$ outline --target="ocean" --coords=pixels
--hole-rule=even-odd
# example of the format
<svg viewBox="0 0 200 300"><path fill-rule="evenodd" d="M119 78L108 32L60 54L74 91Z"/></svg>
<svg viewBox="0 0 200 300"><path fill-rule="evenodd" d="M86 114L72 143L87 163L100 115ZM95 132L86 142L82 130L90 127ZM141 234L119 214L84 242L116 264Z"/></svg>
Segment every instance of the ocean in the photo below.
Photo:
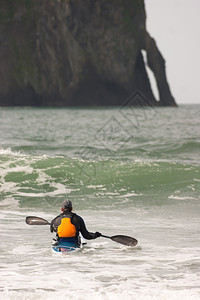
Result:
<svg viewBox="0 0 200 300"><path fill-rule="evenodd" d="M103 108L0 108L0 233L1 237L0 250L1 263L0 268L0 299L98 299L102 300L133 299L200 299L200 109L200 105L181 105L177 108L141 107ZM50 221L60 213L61 202L66 199L72 200L74 212L82 216L89 231L93 232L97 231L110 236L119 234L132 236L139 241L137 246L130 248L102 237L88 241L86 246L78 253L57 256L51 252L51 243L54 236L50 231L48 226L30 226L25 223L26 216L35 216L42 217Z"/></svg>

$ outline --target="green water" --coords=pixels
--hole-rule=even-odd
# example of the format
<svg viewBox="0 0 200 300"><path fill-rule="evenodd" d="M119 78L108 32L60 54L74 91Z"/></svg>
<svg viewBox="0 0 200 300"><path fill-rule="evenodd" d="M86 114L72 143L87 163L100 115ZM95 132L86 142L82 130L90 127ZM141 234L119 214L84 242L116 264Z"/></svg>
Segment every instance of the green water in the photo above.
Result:
<svg viewBox="0 0 200 300"><path fill-rule="evenodd" d="M122 195L134 193L136 197L130 197L135 201L161 204L172 195L182 198L191 197L199 199L199 148L200 144L199 131L199 106L184 106L177 109L168 108L160 109L135 109L122 114L120 109L33 109L27 108L1 109L1 130L0 134L1 154L1 167L2 171L1 182L1 199L14 196L23 205L43 206L44 199L48 198L49 204L63 197L71 197L78 201L83 195L91 198L95 197L96 201L90 201L89 205L96 210L96 205L113 205L112 199L120 205ZM79 201L79 205L84 207L84 203ZM105 195L110 195L108 199L104 199Z"/></svg>
<svg viewBox="0 0 200 300"><path fill-rule="evenodd" d="M92 299L121 299L121 294L126 299L161 299L178 299L185 295L187 299L199 299L200 289L198 284L200 272L199 266L200 200L200 105L189 105L176 108L128 108L124 111L120 108L65 108L61 109L49 108L0 108L0 182L1 232L2 236L1 255L4 262L1 272L4 279L0 287L4 298L29 299L66 299L67 295L72 299ZM26 225L24 220L27 215L38 215L50 220L59 213L61 202L67 198L72 200L75 211L83 217L90 230L112 235L121 233L133 236L139 240L139 247L135 250L126 249L101 238L89 243L84 251L70 260L71 271L67 273L59 258L53 258L49 251L52 235L46 228L37 228ZM66 295L63 276L68 283L69 289ZM61 268L52 270L52 260ZM13 241L15 246L10 248L9 240ZM34 261L37 267L27 261ZM52 273L56 272L56 281ZM5 277L10 273L10 280ZM38 277L33 277L34 271Z"/></svg>

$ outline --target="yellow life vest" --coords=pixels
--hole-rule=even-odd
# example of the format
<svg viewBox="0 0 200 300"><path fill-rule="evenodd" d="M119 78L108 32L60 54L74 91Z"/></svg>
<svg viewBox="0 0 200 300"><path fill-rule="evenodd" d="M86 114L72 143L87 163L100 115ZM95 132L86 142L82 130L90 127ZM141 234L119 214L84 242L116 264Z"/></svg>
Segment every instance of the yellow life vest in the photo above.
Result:
<svg viewBox="0 0 200 300"><path fill-rule="evenodd" d="M65 217L61 219L61 223L58 227L57 229L57 233L59 237L75 237L76 235L76 228L71 222L71 218L67 217Z"/></svg>

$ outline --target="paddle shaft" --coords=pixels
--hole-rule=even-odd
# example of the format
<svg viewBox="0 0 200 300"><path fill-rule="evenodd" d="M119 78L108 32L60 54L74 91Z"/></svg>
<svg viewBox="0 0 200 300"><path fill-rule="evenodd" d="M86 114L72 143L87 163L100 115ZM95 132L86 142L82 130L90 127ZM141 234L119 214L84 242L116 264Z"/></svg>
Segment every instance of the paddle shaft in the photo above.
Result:
<svg viewBox="0 0 200 300"><path fill-rule="evenodd" d="M48 221L42 218L36 217L27 217L26 219L26 223L30 225L51 225ZM112 237L108 236L101 234L101 237L107 238L112 239L110 238ZM33 220L31 219L36 220L37 220L37 223L31 222ZM43 221L46 221L46 223L43 223ZM41 219L41 224L40 222Z"/></svg>
<svg viewBox="0 0 200 300"><path fill-rule="evenodd" d="M137 240L131 237L122 235L109 236L101 234L100 236L106 238L110 239L115 242L123 244L129 246L135 246L138 242ZM26 223L30 225L51 225L51 223L50 223L46 220L45 219L33 216L28 216L30 217L26 217Z"/></svg>
<svg viewBox="0 0 200 300"><path fill-rule="evenodd" d="M101 238L102 237L111 239L111 237L106 235L101 234Z"/></svg>

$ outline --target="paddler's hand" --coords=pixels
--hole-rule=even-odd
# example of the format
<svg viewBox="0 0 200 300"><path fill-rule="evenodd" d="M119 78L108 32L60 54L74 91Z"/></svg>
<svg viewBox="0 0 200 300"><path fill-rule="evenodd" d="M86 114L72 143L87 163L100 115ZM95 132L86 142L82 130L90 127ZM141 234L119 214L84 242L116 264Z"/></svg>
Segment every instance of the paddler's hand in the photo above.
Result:
<svg viewBox="0 0 200 300"><path fill-rule="evenodd" d="M53 227L55 226L50 225L50 232L53 232L51 233L56 232L57 232L57 229Z"/></svg>
<svg viewBox="0 0 200 300"><path fill-rule="evenodd" d="M94 239L95 239L101 236L101 233L99 232L95 232L94 235Z"/></svg>

